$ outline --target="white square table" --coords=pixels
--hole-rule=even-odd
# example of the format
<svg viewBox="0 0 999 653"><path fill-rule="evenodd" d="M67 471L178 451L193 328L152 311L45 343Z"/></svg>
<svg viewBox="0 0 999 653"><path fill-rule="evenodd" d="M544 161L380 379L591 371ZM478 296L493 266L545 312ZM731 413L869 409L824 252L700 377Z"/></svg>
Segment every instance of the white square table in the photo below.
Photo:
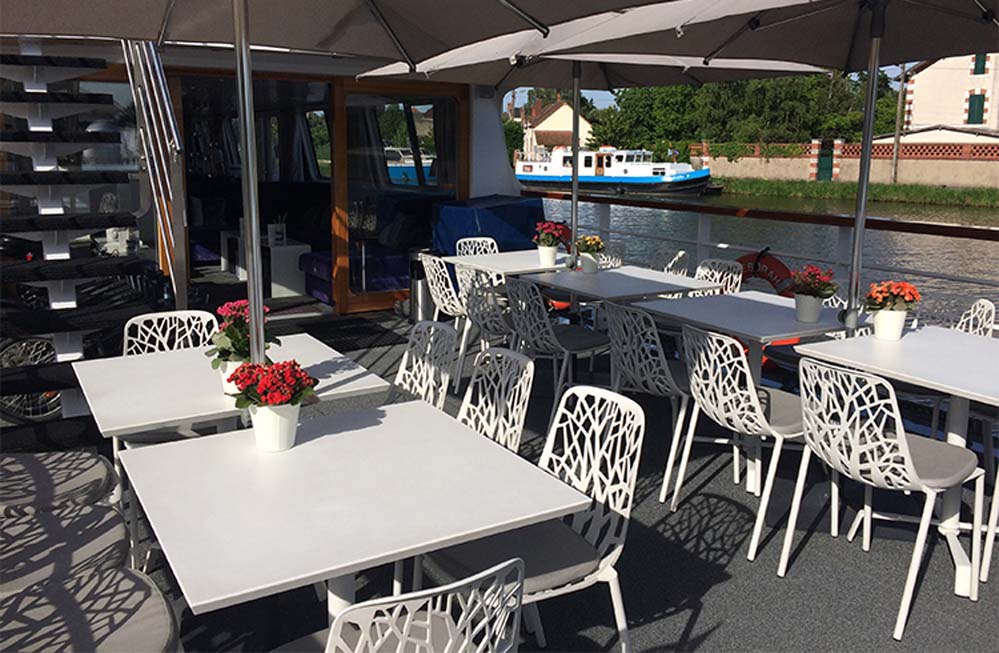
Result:
<svg viewBox="0 0 999 653"><path fill-rule="evenodd" d="M301 422L294 448L280 453L257 452L251 429L126 451L121 458L144 510L193 613L198 614L327 580L331 618L353 601L355 572L576 512L588 506L591 499L536 466L423 402L411 402Z"/></svg>
<svg viewBox="0 0 999 653"><path fill-rule="evenodd" d="M615 301L661 294L684 293L694 290L711 290L720 288L722 284L709 282L666 272L633 266L623 266L618 268L602 270L592 274L587 274L577 270L566 270L526 275L524 280L587 298L608 301Z"/></svg>
<svg viewBox="0 0 999 653"><path fill-rule="evenodd" d="M973 335L947 328L929 326L904 334L900 341L888 341L869 336L798 345L795 350L805 356L864 371L933 390L950 396L946 427L948 443L966 447L969 404L971 400L999 407L999 339ZM968 597L970 566L966 553L956 537L959 531L960 487L944 493L941 503L939 531L946 537L956 567L955 594Z"/></svg>
<svg viewBox="0 0 999 653"><path fill-rule="evenodd" d="M568 257L566 253L558 253L556 257L556 264L552 266L546 266L541 264L537 249L530 249L492 254L459 256L450 256L442 258L446 263L463 266L488 273L500 275L519 275L565 269Z"/></svg>
<svg viewBox="0 0 999 653"><path fill-rule="evenodd" d="M205 354L206 348L190 349L74 362L73 367L97 425L104 437L114 437L223 419L240 415L233 398L223 394L220 373L211 367L211 360ZM269 346L266 354L273 361L297 360L308 373L317 379L316 396L321 400L385 396L389 387L388 383L310 335L296 334L280 337L281 344Z"/></svg>

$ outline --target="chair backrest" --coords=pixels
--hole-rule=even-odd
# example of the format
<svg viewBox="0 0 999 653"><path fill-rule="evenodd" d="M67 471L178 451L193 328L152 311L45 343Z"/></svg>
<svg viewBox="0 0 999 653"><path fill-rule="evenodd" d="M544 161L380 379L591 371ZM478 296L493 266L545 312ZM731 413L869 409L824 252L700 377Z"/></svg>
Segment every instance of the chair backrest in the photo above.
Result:
<svg viewBox="0 0 999 653"><path fill-rule="evenodd" d="M624 547L633 500L645 427L645 416L641 407L634 401L609 390L587 386L573 386L563 394L551 424L539 466L592 499L590 507L567 518L570 526L593 546L601 556L601 568L614 564Z"/></svg>
<svg viewBox="0 0 999 653"><path fill-rule="evenodd" d="M628 389L663 396L674 396L682 394L670 371L664 350L653 318L644 311L611 303L604 303L609 329L612 377L615 389Z"/></svg>
<svg viewBox="0 0 999 653"><path fill-rule="evenodd" d="M473 373L457 416L458 421L516 453L519 449L534 377L534 362L523 355L503 348L491 347L477 356Z"/></svg>
<svg viewBox="0 0 999 653"><path fill-rule="evenodd" d="M973 303L971 307L964 312L954 327L956 329L974 335L991 337L995 321L996 308L994 303L986 299L982 298Z"/></svg>
<svg viewBox="0 0 999 653"><path fill-rule="evenodd" d="M686 251L682 249L676 250L668 245L663 245L658 248L650 260L649 267L651 269L684 276L688 276L688 256Z"/></svg>
<svg viewBox="0 0 999 653"><path fill-rule="evenodd" d="M721 284L720 294L729 294L739 292L741 286L743 269L739 262L722 259L705 259L698 264L695 274L696 279ZM711 291L703 291L703 294L712 294ZM716 290L713 294L717 294Z"/></svg>
<svg viewBox="0 0 999 653"><path fill-rule="evenodd" d="M210 338L218 329L218 323L214 315L205 311L189 310L141 314L130 319L125 324L123 336L123 355L127 356L131 355L178 350L200 347L210 344Z"/></svg>
<svg viewBox="0 0 999 653"><path fill-rule="evenodd" d="M496 288L492 274L476 270L470 270L467 294L465 298L466 315L483 337L495 337L511 335L512 330L505 316L505 309L501 301L500 295ZM462 266L455 266L460 273Z"/></svg>
<svg viewBox="0 0 999 653"><path fill-rule="evenodd" d="M399 394L408 395L422 400L440 409L444 406L458 335L456 330L448 324L424 321L413 326L390 393L390 401L395 401Z"/></svg>
<svg viewBox="0 0 999 653"><path fill-rule="evenodd" d="M338 614L331 627L325 651L331 653L444 653L448 652L505 653L517 651L522 603L524 564L518 557L461 580L439 587L396 596L377 599L350 606Z"/></svg>
<svg viewBox="0 0 999 653"><path fill-rule="evenodd" d="M456 254L459 256L476 255L491 254L498 253L499 249L496 240L490 237L468 237L459 239L456 243Z"/></svg>
<svg viewBox="0 0 999 653"><path fill-rule="evenodd" d="M563 349L556 337L553 327L540 292L535 284L510 277L506 284L509 303L515 332L526 350L544 354L561 353Z"/></svg>
<svg viewBox="0 0 999 653"><path fill-rule="evenodd" d="M771 435L772 431L766 417L742 344L737 340L727 335L706 331L683 325L683 350L688 371L690 392L700 410L725 428L747 435Z"/></svg>
<svg viewBox="0 0 999 653"><path fill-rule="evenodd" d="M458 296L451 279L446 263L439 257L427 254L420 254L420 260L424 267L431 296L438 309L445 314L455 317L464 315L464 307Z"/></svg>
<svg viewBox="0 0 999 653"><path fill-rule="evenodd" d="M626 252L626 248L625 243L617 241L615 242L608 242L605 246L604 251L596 255L598 267L602 269L609 269L621 267L623 264Z"/></svg>
<svg viewBox="0 0 999 653"><path fill-rule="evenodd" d="M905 490L918 490L921 486L910 455L893 386L882 378L805 358L800 362L800 383L804 437L807 444L825 464L854 480L884 489Z"/></svg>

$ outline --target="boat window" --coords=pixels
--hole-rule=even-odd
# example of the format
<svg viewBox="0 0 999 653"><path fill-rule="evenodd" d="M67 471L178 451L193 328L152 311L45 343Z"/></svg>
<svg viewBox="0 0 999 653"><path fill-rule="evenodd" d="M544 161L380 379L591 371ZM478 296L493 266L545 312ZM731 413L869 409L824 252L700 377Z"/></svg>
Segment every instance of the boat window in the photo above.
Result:
<svg viewBox="0 0 999 653"><path fill-rule="evenodd" d="M619 162L623 162L624 160L624 159L623 155L616 155L616 160Z"/></svg>
<svg viewBox="0 0 999 653"><path fill-rule="evenodd" d="M593 166L593 158L590 154L584 158L584 167L588 168Z"/></svg>
<svg viewBox="0 0 999 653"><path fill-rule="evenodd" d="M626 162L631 163L635 162L635 155L631 154L627 154L629 155L626 155Z"/></svg>
<svg viewBox="0 0 999 653"><path fill-rule="evenodd" d="M572 166L572 157L570 156L564 156L563 159L562 163L563 167L566 167L571 168Z"/></svg>
<svg viewBox="0 0 999 653"><path fill-rule="evenodd" d="M306 112L305 116L309 129L314 155L320 176L325 179L329 179L331 172L331 158L332 160L330 133L325 110L321 110Z"/></svg>
<svg viewBox="0 0 999 653"><path fill-rule="evenodd" d="M606 156L604 162L604 167L606 168L610 168L612 167L613 157L611 156Z"/></svg>

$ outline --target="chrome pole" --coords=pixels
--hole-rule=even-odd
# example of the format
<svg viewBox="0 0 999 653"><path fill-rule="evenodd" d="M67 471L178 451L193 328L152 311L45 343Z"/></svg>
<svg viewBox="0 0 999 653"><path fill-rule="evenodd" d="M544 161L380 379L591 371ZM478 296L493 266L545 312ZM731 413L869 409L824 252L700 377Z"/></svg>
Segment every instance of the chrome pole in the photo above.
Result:
<svg viewBox="0 0 999 653"><path fill-rule="evenodd" d="M238 100L238 115L240 122L240 147L243 212L246 227L245 234L245 252L249 309L249 334L251 362L262 363L265 358L263 296L261 265L261 242L258 198L257 193L257 160L255 136L253 91L248 19L248 0L233 0L234 42Z"/></svg>
<svg viewBox="0 0 999 653"><path fill-rule="evenodd" d="M851 333L856 328L860 309L860 291L864 236L867 211L867 202L871 163L877 93L880 45L885 25L885 8L883 2L872 2L871 34L866 95L865 100L862 141L853 235L849 286L848 305L845 321L846 327Z"/></svg>
<svg viewBox="0 0 999 653"><path fill-rule="evenodd" d="M572 124L572 167L571 190L571 238L570 253L574 262L578 254L576 245L578 226L579 167L579 142L581 65L580 61L574 61L572 68L573 115Z"/></svg>

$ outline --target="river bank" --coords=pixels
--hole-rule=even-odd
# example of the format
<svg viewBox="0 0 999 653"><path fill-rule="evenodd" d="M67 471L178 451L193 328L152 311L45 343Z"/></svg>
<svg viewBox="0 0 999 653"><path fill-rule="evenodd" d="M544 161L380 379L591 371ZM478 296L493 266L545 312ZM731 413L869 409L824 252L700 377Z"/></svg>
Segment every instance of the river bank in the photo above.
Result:
<svg viewBox="0 0 999 653"><path fill-rule="evenodd" d="M873 202L885 202L991 208L999 208L999 188L970 188L912 185L870 184L869 199ZM857 183L770 180L741 178L719 178L714 181L725 186L724 194L808 199L852 200L857 196Z"/></svg>

